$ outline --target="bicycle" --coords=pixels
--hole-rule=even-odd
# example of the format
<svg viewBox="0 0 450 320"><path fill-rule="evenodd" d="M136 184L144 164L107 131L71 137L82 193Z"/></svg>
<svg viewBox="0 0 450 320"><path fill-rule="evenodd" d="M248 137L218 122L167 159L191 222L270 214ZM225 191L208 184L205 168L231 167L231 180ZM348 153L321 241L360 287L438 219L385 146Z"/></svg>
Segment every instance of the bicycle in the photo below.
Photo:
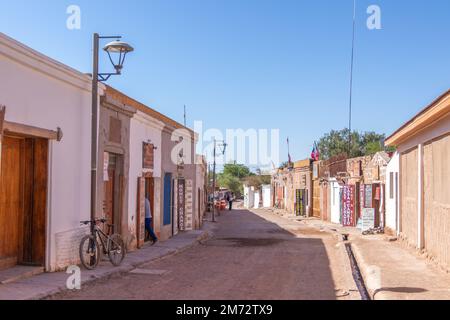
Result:
<svg viewBox="0 0 450 320"><path fill-rule="evenodd" d="M123 262L126 253L123 238L118 234L114 234L110 236L106 234L98 227L98 223L106 224L107 219L97 219L93 221L80 221L82 225L91 225L91 234L82 238L79 250L81 263L87 270L93 270L97 267L100 260L102 250L104 255L108 255L110 261L114 266L118 266ZM99 240L101 244L101 248L100 249Z"/></svg>

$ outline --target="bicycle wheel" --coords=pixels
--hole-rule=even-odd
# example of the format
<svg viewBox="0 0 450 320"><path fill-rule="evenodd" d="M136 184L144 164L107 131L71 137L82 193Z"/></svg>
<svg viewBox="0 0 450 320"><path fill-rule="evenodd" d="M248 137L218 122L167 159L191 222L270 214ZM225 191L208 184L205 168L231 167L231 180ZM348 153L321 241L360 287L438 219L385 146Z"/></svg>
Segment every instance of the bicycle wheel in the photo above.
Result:
<svg viewBox="0 0 450 320"><path fill-rule="evenodd" d="M100 258L100 248L94 236L88 235L83 238L80 243L80 250L79 248L80 258L81 262L84 267L89 270L92 270L96 268L99 262Z"/></svg>
<svg viewBox="0 0 450 320"><path fill-rule="evenodd" d="M118 266L121 264L125 257L126 251L125 247L124 242L121 236L117 234L115 234L108 238L108 247L109 249L108 254L110 261L114 266Z"/></svg>

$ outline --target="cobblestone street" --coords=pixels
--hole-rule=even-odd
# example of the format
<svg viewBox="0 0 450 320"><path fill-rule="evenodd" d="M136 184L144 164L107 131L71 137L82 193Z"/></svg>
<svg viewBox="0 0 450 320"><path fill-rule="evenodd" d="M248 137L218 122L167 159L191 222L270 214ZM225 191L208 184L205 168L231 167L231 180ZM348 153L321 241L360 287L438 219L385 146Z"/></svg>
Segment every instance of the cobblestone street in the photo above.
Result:
<svg viewBox="0 0 450 320"><path fill-rule="evenodd" d="M268 299L312 299L361 299L353 280L349 261L344 248L334 235L275 215L267 211L252 212L244 210L223 211L218 223L214 225L214 236L209 240L178 254L148 264L131 272L93 283L83 287L81 291L68 292L52 297L54 299L146 299L154 300L167 299L191 299L195 300L206 299L220 300L225 299L263 300Z"/></svg>

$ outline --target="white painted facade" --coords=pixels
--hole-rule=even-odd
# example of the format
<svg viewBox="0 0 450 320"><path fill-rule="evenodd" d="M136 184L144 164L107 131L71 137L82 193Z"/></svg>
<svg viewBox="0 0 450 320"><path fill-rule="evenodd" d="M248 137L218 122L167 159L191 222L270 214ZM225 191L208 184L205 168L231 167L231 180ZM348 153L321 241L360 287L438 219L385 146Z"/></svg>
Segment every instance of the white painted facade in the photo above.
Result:
<svg viewBox="0 0 450 320"><path fill-rule="evenodd" d="M260 199L261 201L260 193L259 191L254 193L254 207L255 209L259 209L260 205Z"/></svg>
<svg viewBox="0 0 450 320"><path fill-rule="evenodd" d="M400 178L399 174L400 170L400 156L396 152L388 164L386 170L386 227L398 234L399 216L399 190Z"/></svg>
<svg viewBox="0 0 450 320"><path fill-rule="evenodd" d="M194 220L194 228L197 229L202 228L204 215L206 211L206 199L207 169L207 165L205 156L201 155L196 155L196 180L197 190L194 195L197 201L195 201L196 205L194 212L195 219Z"/></svg>
<svg viewBox="0 0 450 320"><path fill-rule="evenodd" d="M154 180L155 193L154 202L154 212L152 213L155 223L155 232L159 231L160 220L161 216L160 210L161 192L160 188L161 184L161 168L162 132L164 125L162 122L138 110L131 120L130 127L130 155L128 205L129 203L128 218L128 224L130 228L129 232L136 236L136 228L135 230L137 215L138 179L143 177L144 173L152 173ZM156 148L154 151L154 169L143 169L143 143L152 143Z"/></svg>
<svg viewBox="0 0 450 320"><path fill-rule="evenodd" d="M341 192L343 188L337 181L337 180L333 178L329 180L330 203L331 221L331 222L336 224L340 224L341 222Z"/></svg>
<svg viewBox="0 0 450 320"><path fill-rule="evenodd" d="M271 206L272 192L271 185L263 185L262 188L262 193L263 207L266 208L270 208Z"/></svg>
<svg viewBox="0 0 450 320"><path fill-rule="evenodd" d="M253 208L254 207L254 203L255 197L254 187L246 186L244 184L244 207L247 209Z"/></svg>
<svg viewBox="0 0 450 320"><path fill-rule="evenodd" d="M6 106L6 121L13 122L49 130L56 130L59 126L64 134L61 141L49 141L49 165L46 235L46 250L45 269L51 272L77 262L79 240L86 230L80 227L80 221L89 219L90 213L91 101L91 81L90 77L47 57L0 33L0 103ZM99 95L103 93L104 87L100 86Z"/></svg>

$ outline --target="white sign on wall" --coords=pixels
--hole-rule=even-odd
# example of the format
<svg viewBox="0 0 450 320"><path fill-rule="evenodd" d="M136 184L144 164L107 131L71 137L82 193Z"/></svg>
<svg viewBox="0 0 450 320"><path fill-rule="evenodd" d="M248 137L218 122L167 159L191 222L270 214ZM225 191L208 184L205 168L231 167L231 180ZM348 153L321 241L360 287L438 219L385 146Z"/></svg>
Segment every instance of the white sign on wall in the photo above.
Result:
<svg viewBox="0 0 450 320"><path fill-rule="evenodd" d="M362 211L362 218L361 216L362 223L361 228L363 232L375 228L375 209L371 208L364 208Z"/></svg>

